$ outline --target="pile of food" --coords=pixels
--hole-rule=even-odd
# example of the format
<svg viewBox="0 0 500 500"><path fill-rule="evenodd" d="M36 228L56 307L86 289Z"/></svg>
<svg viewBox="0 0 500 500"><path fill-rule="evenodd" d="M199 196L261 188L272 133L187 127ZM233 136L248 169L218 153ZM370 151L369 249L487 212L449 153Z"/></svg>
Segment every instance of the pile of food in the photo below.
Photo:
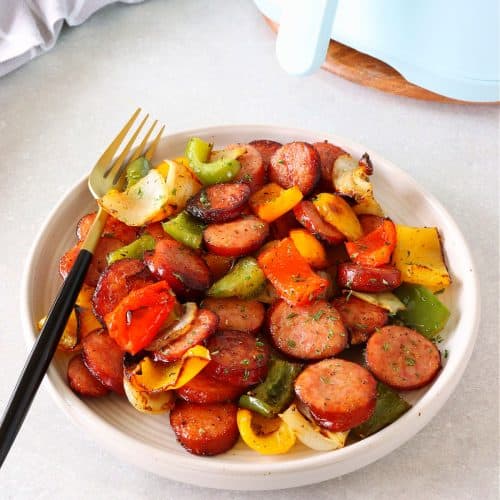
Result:
<svg viewBox="0 0 500 500"><path fill-rule="evenodd" d="M367 153L358 161L341 148L327 142L282 144L268 140L228 145L221 151L199 138L191 138L182 157L153 166L142 157L127 166L127 184L123 191L110 191L98 203L109 215L84 285L60 343L60 350L73 353L66 370L70 387L82 397L102 397L112 392L125 396L138 411L153 413L169 412L171 426L179 442L192 454L215 455L231 449L240 437L251 448L263 454L287 453L298 441L315 450L336 450L350 440L362 439L387 426L410 408L401 394L430 384L441 369L441 354L435 343L450 314L436 295L450 284L437 228L400 226L387 216L375 198L370 178L374 168ZM96 214L86 214L76 225L77 244L60 259L60 274L66 278Z"/></svg>

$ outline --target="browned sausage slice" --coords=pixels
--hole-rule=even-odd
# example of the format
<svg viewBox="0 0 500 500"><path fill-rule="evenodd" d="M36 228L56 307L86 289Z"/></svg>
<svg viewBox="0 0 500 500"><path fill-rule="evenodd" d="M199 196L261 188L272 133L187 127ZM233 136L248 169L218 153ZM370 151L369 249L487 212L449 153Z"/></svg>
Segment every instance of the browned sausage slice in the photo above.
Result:
<svg viewBox="0 0 500 500"><path fill-rule="evenodd" d="M245 331L243 332L256 333L259 329L264 321L265 311L263 304L255 300L246 300L234 298L207 298L202 303L203 307L212 311L219 317L219 329Z"/></svg>
<svg viewBox="0 0 500 500"><path fill-rule="evenodd" d="M96 286L101 272L106 268L107 264L106 258L109 253L119 248L123 247L123 243L116 238L104 237L99 240L98 246L95 251L90 265L85 278L85 283L92 287ZM59 265L59 269L61 276L65 279L71 270L78 256L80 249L80 244L78 244L69 250L60 258Z"/></svg>
<svg viewBox="0 0 500 500"><path fill-rule="evenodd" d="M271 140L260 139L262 140L255 140L250 142L249 144L257 149L261 155L265 168L267 169L270 163L271 158L274 154L282 145L281 143Z"/></svg>
<svg viewBox="0 0 500 500"><path fill-rule="evenodd" d="M360 424L369 418L375 409L376 397L376 381L366 369L355 363L339 359L327 359L310 365L298 376L295 382L295 391L300 401L304 404L318 424L334 432L346 431Z"/></svg>
<svg viewBox="0 0 500 500"><path fill-rule="evenodd" d="M217 184L205 188L189 199L185 209L192 215L202 220L207 223L218 223L230 221L240 216L242 209L247 202L250 196L250 188L247 184L239 183L226 183L222 184Z"/></svg>
<svg viewBox="0 0 500 500"><path fill-rule="evenodd" d="M189 298L194 294L200 293L209 287L210 283L210 272L204 260L191 249L170 238L164 238L156 243L155 249L144 253L144 261L153 275L161 280L165 280L172 288L174 292L184 298Z"/></svg>
<svg viewBox="0 0 500 500"><path fill-rule="evenodd" d="M123 359L124 353L112 338L102 330L93 332L87 336L82 341L83 353L83 357L85 364L91 373L104 385L115 392L120 394L124 394L123 381Z"/></svg>
<svg viewBox="0 0 500 500"><path fill-rule="evenodd" d="M207 253L202 255L202 257L209 269L211 274L212 282L214 282L218 280L228 273L234 263L234 258L212 254L213 253Z"/></svg>
<svg viewBox="0 0 500 500"><path fill-rule="evenodd" d="M206 246L209 251L218 255L237 257L251 253L259 248L263 244L269 233L269 225L265 222L254 216L248 216L230 222L219 224L211 224L204 230L203 235L204 241Z"/></svg>
<svg viewBox="0 0 500 500"><path fill-rule="evenodd" d="M377 378L388 385L398 390L413 390L427 385L435 378L441 366L441 359L439 351L432 342L416 331L409 328L396 325L390 325L382 328L373 334L368 341L366 349L366 359L368 367Z"/></svg>
<svg viewBox="0 0 500 500"><path fill-rule="evenodd" d="M106 314L114 310L120 301L133 290L143 287L154 282L154 278L146 267L140 260L134 259L122 259L112 264L104 270L100 277L96 288L92 298L92 303L95 314L103 321Z"/></svg>
<svg viewBox="0 0 500 500"><path fill-rule="evenodd" d="M188 451L196 455L209 456L224 453L233 447L239 436L236 417L237 413L237 405L230 403L196 404L178 400L170 415L170 423L178 441Z"/></svg>
<svg viewBox="0 0 500 500"><path fill-rule="evenodd" d="M270 226L271 238L277 240L282 239L289 236L290 230L300 227L300 226L292 211L289 211L272 222Z"/></svg>
<svg viewBox="0 0 500 500"><path fill-rule="evenodd" d="M337 278L337 282L340 287L350 289L361 292L373 293L389 291L394 289L401 285L401 273L397 268L391 265L386 265L378 267L363 266L350 262L346 262L338 264Z"/></svg>
<svg viewBox="0 0 500 500"><path fill-rule="evenodd" d="M201 404L227 402L232 401L238 398L245 390L244 388L232 385L215 379L211 377L203 370L186 384L177 390L177 394L188 402Z"/></svg>
<svg viewBox="0 0 500 500"><path fill-rule="evenodd" d="M278 184L286 189L297 186L304 196L308 195L314 188L320 177L320 158L318 153L311 144L303 142L293 142L284 145L276 151L271 160L269 168L269 177L271 181Z"/></svg>
<svg viewBox="0 0 500 500"><path fill-rule="evenodd" d="M366 342L372 333L377 329L387 324L388 318L388 312L380 307L369 303L356 297L352 296L348 298L344 297L339 297L333 301L334 307L339 311L343 323L350 335L350 343L353 345Z"/></svg>
<svg viewBox="0 0 500 500"><path fill-rule="evenodd" d="M290 356L301 359L322 359L336 355L347 347L347 335L337 310L327 302L321 300L305 306L292 306L283 301L279 301L272 306L269 316L269 330L274 343L278 349Z"/></svg>
<svg viewBox="0 0 500 500"><path fill-rule="evenodd" d="M266 169L261 155L257 149L251 145L245 144L232 144L225 147L225 150L238 148L242 147L246 148L246 153L237 158L241 166L240 170L234 179L234 181L243 183L249 186L252 193L260 189L266 182Z"/></svg>
<svg viewBox="0 0 500 500"><path fill-rule="evenodd" d="M109 237L118 239L123 242L122 246L130 243L137 238L137 228L129 226L116 219L108 215L101 237ZM85 239L96 216L96 212L90 213L82 217L78 222L76 231L78 240L81 242Z"/></svg>
<svg viewBox="0 0 500 500"><path fill-rule="evenodd" d="M371 232L376 229L383 224L385 219L382 217L370 214L360 214L358 217L360 223L363 230L363 234L365 235Z"/></svg>
<svg viewBox="0 0 500 500"><path fill-rule="evenodd" d="M332 172L334 164L337 158L342 155L347 153L341 148L332 144L327 141L319 142L313 144L313 146L319 154L320 158L321 166L321 177L325 184L329 186L331 192L333 188L332 177Z"/></svg>
<svg viewBox="0 0 500 500"><path fill-rule="evenodd" d="M299 222L314 235L332 245L338 244L345 240L345 236L341 233L333 226L324 221L311 201L306 200L299 203L293 210L294 215Z"/></svg>
<svg viewBox="0 0 500 500"><path fill-rule="evenodd" d="M216 379L235 385L244 387L255 384L263 380L267 373L267 364L269 356L269 347L261 339L249 333L232 330L224 330L218 332L208 340L207 345L211 355L211 360L205 369L206 373Z"/></svg>
<svg viewBox="0 0 500 500"><path fill-rule="evenodd" d="M182 357L185 352L192 347L200 343L215 332L219 321L217 315L211 311L204 309L199 309L192 326L188 332L161 349L154 352L155 359L160 361L167 362L174 361Z"/></svg>
<svg viewBox="0 0 500 500"><path fill-rule="evenodd" d="M85 365L81 354L78 354L70 360L67 370L67 376L68 382L73 391L83 396L92 397L100 397L106 395L108 391L107 387L103 385L100 381L95 378Z"/></svg>

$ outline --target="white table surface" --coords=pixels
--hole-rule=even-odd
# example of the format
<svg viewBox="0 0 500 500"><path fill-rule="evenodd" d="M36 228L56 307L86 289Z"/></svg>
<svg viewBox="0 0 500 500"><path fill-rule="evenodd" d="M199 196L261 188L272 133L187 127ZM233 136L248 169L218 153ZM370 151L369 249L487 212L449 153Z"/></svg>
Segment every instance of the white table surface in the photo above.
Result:
<svg viewBox="0 0 500 500"><path fill-rule="evenodd" d="M65 191L84 174L130 112L139 104L167 123L171 130L226 123L258 123L281 124L328 131L351 138L381 153L407 171L442 201L460 226L472 248L482 284L482 322L476 348L460 385L442 410L422 432L392 454L357 472L319 484L285 491L247 493L208 490L165 480L129 465L106 452L69 422L42 388L0 473L0 497L9 499L138 498L267 498L274 499L325 498L493 499L498 495L498 221L499 109L491 105L471 106L429 103L395 97L352 84L322 71L308 78L291 78L278 67L274 54L275 38L250 1L152 0L136 7L114 6L101 11L82 26L65 31L54 50L0 80L0 220L2 248L0 294L0 408L4 407L26 356L19 314L19 284L28 249L42 222Z"/></svg>

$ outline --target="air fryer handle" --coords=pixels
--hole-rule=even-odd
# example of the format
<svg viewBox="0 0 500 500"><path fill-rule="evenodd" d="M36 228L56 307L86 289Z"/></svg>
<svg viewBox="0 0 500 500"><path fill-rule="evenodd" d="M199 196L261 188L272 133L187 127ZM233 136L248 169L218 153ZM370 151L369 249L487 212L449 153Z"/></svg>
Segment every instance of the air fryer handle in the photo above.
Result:
<svg viewBox="0 0 500 500"><path fill-rule="evenodd" d="M316 0L312 2L305 2L301 0L287 0L281 17L276 46L276 52L279 63L286 72L295 75L305 75L310 74L317 70L325 60L338 1L334 0Z"/></svg>

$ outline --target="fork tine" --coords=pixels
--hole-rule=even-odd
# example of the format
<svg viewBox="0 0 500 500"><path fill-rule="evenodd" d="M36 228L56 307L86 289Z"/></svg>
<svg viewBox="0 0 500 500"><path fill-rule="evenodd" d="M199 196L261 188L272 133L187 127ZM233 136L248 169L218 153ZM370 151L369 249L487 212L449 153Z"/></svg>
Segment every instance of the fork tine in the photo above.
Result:
<svg viewBox="0 0 500 500"><path fill-rule="evenodd" d="M128 163L131 163L141 156L142 153L152 132L156 126L158 122L156 119L144 137L140 145L136 148L135 149L133 154Z"/></svg>
<svg viewBox="0 0 500 500"><path fill-rule="evenodd" d="M137 108L137 109L116 137L111 143L98 160L94 168L98 167L103 168L110 163L114 156L118 148L122 144L123 140L132 126L141 110L141 108Z"/></svg>
<svg viewBox="0 0 500 500"><path fill-rule="evenodd" d="M150 162L156 150L156 148L160 140L162 134L165 128L165 125L163 125L160 130L159 132L146 152L144 156Z"/></svg>
<svg viewBox="0 0 500 500"><path fill-rule="evenodd" d="M119 156L111 166L106 171L102 176L107 177L110 173L115 172L113 183L115 185L122 173L123 169L125 165L124 161L142 128L149 117L148 113L143 119L134 133Z"/></svg>

